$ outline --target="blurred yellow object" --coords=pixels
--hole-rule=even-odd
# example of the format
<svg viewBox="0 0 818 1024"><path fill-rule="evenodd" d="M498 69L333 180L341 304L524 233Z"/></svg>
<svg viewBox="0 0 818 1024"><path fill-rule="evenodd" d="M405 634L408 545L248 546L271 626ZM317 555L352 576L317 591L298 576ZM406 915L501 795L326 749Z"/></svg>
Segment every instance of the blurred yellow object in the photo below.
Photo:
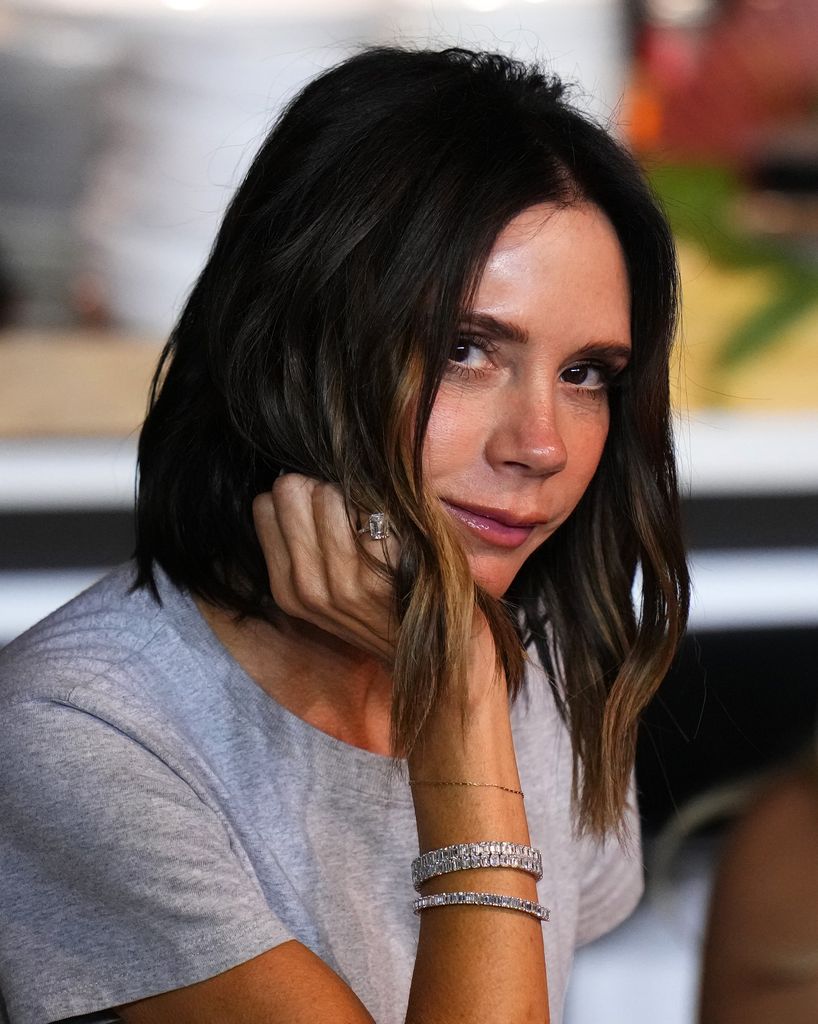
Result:
<svg viewBox="0 0 818 1024"><path fill-rule="evenodd" d="M782 331L779 339L735 366L727 369L719 365L718 353L726 338L748 313L770 299L776 287L774 273L764 270L725 269L712 264L704 250L688 243L678 243L682 277L683 316L679 358L673 375L674 405L681 410L711 407L747 412L818 411L818 307L813 306L805 315Z"/></svg>
<svg viewBox="0 0 818 1024"><path fill-rule="evenodd" d="M146 411L149 383L161 349L161 342L104 332L57 330L11 330L0 333L0 437L85 436L128 436L140 426Z"/></svg>
<svg viewBox="0 0 818 1024"><path fill-rule="evenodd" d="M780 339L730 369L719 366L718 352L731 331L754 308L769 300L776 286L774 275L766 270L729 270L713 265L703 249L685 242L679 244L683 286L682 342L673 375L674 405L681 410L711 408L750 412L818 411L818 309L814 308L782 332ZM128 436L138 429L145 414L149 383L161 349L161 340L103 331L38 329L0 332L0 437L85 436Z"/></svg>

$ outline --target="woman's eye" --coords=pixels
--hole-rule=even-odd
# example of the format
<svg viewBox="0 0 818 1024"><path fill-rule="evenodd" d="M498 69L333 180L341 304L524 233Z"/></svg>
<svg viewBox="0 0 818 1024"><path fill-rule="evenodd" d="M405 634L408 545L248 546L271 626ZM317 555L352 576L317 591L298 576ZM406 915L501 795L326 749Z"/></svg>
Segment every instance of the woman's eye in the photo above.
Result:
<svg viewBox="0 0 818 1024"><path fill-rule="evenodd" d="M568 368L562 372L561 376L564 381L575 386L591 389L597 389L605 387L610 381L611 376L605 367L590 363L581 363Z"/></svg>
<svg viewBox="0 0 818 1024"><path fill-rule="evenodd" d="M486 343L474 337L463 336L456 339L449 353L449 359L453 369L459 372L472 373L481 372L491 366L491 362L488 356L488 347Z"/></svg>

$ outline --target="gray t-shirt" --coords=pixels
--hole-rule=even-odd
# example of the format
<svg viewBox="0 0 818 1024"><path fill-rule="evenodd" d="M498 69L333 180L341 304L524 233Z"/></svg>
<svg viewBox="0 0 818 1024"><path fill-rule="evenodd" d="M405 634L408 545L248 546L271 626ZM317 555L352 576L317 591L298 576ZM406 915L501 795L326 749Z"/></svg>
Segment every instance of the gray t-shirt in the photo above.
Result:
<svg viewBox="0 0 818 1024"><path fill-rule="evenodd" d="M118 1020L107 1008L207 979L294 937L307 946L347 981L379 1024L403 1024L420 923L411 910L410 861L419 852L411 793L406 780L389 774L390 759L336 740L287 711L251 680L212 634L191 599L160 574L161 607L145 590L128 593L134 568L124 565L0 652L0 1020L8 1024L42 1024L77 1016L105 1022ZM570 743L540 668L529 668L528 693L512 710L514 737L532 841L543 853L544 876L538 885L540 900L551 908L551 921L543 924L553 1022L559 1024L573 948L609 930L632 910L643 888L637 824L631 813L633 840L628 852L612 837L603 844L572 836Z"/></svg>

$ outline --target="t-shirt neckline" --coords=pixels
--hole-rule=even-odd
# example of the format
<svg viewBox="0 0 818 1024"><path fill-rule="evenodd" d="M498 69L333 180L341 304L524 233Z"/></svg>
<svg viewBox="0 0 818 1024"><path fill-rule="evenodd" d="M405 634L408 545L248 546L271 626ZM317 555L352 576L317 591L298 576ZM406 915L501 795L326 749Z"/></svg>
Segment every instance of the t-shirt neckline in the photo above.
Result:
<svg viewBox="0 0 818 1024"><path fill-rule="evenodd" d="M182 642L213 667L213 678L219 682L225 697L232 709L255 727L269 732L273 741L285 747L289 756L298 759L329 788L344 791L354 791L391 802L412 803L405 759L394 759L347 743L324 732L283 706L253 679L220 641L202 615L189 590L176 586L159 566L155 566L155 578L160 599Z"/></svg>

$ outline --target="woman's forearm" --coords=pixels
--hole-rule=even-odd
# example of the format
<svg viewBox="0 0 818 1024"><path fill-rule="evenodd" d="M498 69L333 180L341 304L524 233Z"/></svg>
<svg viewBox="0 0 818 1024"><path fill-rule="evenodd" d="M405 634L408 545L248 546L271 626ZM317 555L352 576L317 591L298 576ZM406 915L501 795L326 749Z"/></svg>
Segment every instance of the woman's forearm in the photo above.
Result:
<svg viewBox="0 0 818 1024"><path fill-rule="evenodd" d="M421 928L405 1024L499 1024L545 1024L549 1019L542 928L549 926L521 911L469 905L431 908L421 912ZM471 714L465 735L461 734L459 712L454 708L440 708L423 732L423 745L408 759L421 853L455 843L494 840L531 845L523 797L496 788L416 785L420 781L468 781L493 783L513 789L520 789L505 687L497 685L487 693ZM422 895L456 891L482 891L538 900L535 878L514 868L480 868L457 871L430 879L422 888Z"/></svg>

